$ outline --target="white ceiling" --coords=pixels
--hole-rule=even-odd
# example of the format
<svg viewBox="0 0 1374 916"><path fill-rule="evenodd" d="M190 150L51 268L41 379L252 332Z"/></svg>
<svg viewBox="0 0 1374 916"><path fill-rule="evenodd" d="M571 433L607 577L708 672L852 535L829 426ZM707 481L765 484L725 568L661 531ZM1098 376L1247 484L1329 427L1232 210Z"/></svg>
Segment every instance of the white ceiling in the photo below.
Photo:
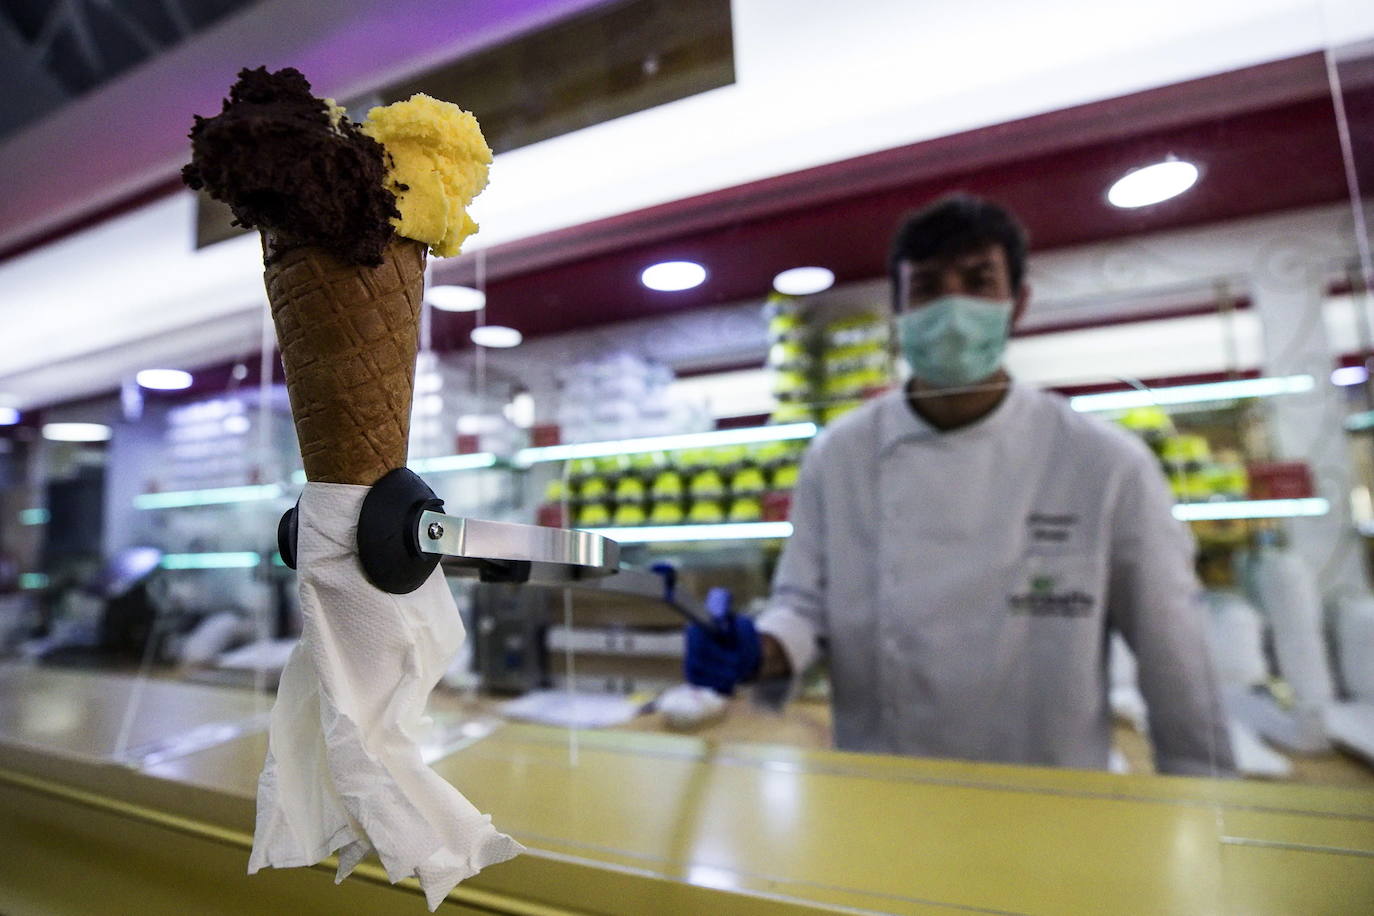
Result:
<svg viewBox="0 0 1374 916"><path fill-rule="evenodd" d="M1072 0L991 0L963 5L905 0L735 0L736 84L503 154L473 212L483 226L470 251L786 172L968 129L1297 54L1374 35L1374 4L1349 0L1169 0L1127 6ZM256 240L245 237L193 252L190 196L182 193L0 265L0 325L7 329L0 355L0 393L27 407L107 389L151 359L187 367L221 360L240 347L263 302ZM177 116L180 134L143 139L143 160L122 165L125 174L88 186L82 204L91 207L149 177L150 167L166 178L181 161L191 112L213 110L213 102L167 86L178 67L222 69L224 87L238 64L301 65L323 93L351 94L499 34L490 19L499 4L483 2L474 35L447 32L443 42L411 30L410 40L378 23L453 17L438 0L345 3L332 31L319 27L317 6L300 0L275 0L196 39L0 146L0 168L29 177L7 205L0 196L0 245L36 231L73 203L63 197L96 173L90 165L73 170L71 187L61 181L62 158L120 158L128 130ZM357 47L363 34L375 37L367 71L350 71L325 53L329 45ZM60 190L55 207L34 209L44 180ZM565 0L546 3L537 13L588 5ZM118 106L118 121L99 107L102 99Z"/></svg>

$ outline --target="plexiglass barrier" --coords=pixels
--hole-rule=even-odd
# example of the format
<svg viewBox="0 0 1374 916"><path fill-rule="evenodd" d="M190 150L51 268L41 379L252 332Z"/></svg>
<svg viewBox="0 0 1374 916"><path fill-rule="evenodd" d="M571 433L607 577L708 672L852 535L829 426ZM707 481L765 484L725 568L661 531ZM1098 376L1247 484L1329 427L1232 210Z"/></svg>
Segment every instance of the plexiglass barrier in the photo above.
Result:
<svg viewBox="0 0 1374 916"><path fill-rule="evenodd" d="M590 531L619 542L624 588L493 575L448 579L467 637L432 693L422 754L537 856L771 898L885 913L938 905L997 912L1084 912L1114 908L1190 912L1360 911L1374 893L1359 867L1374 853L1374 496L1370 188L1374 186L1374 63L1367 43L1224 63L1198 49L1195 66L1118 86L1109 58L1119 27L1064 2L1081 33L1067 69L1108 86L1095 96L1045 89L1064 74L1045 70L999 85L1005 113L968 123L946 117L953 98L889 86L885 110L946 125L931 135L895 131L878 148L814 163L760 141L761 178L782 175L800 197L787 204L750 185L680 224L637 217L621 235L601 224L584 254L478 247L455 263L431 265L429 286L474 286L486 305L470 314L424 307L409 461L454 517ZM188 394L139 390L44 409L43 422L103 423L104 437L67 442L34 426L6 440L0 537L0 741L251 794L276 688L303 626L295 572L279 550L278 524L305 484L269 314L262 311L259 340ZM723 292L680 301L605 280L586 259L664 260L692 240ZM736 37L737 88L782 117L800 104L776 86L826 61L823 23L793 27L817 52L785 63L747 30ZM855 16L876 60L907 72L929 24L896 3ZM982 196L1006 210L957 204L889 250L903 213L956 192ZM511 350L468 345L474 326L536 328ZM1201 27L1133 54L1186 56L1218 36ZM514 245L524 228L516 208L483 220L483 232ZM611 122L547 142L594 147L634 125ZM830 132L856 129L839 103L811 113ZM626 117L694 117L681 101ZM754 85L745 60L772 67L772 91ZM614 299L579 321L587 289ZM1004 8L975 31L1008 35ZM827 267L773 281L777 268ZM763 13L738 3L741 29ZM836 829L845 849L817 841Z"/></svg>

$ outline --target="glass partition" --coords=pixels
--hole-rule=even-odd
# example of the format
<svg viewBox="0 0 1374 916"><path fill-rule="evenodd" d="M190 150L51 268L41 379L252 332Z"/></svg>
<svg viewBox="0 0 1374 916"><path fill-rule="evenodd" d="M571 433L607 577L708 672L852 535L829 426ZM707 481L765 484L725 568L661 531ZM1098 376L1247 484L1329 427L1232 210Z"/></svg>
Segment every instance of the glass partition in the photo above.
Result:
<svg viewBox="0 0 1374 916"><path fill-rule="evenodd" d="M695 885L880 910L932 902L963 907L1074 909L1047 878L1021 898L945 871L919 897L870 863L900 860L910 836L882 826L862 865L812 867L796 836L845 806L818 784L849 778L866 817L937 824L961 854L992 854L957 818L980 808L1029 848L1052 840L1089 857L1096 836L1114 865L1134 874L1127 839L1143 835L1154 857L1139 879L1181 911L1282 911L1292 887L1260 880L1273 849L1368 857L1374 805L1374 401L1369 192L1374 185L1374 58L1367 43L1329 52L1215 62L1094 96L1021 87L1038 101L981 108L1001 115L965 123L948 110L978 94L894 96L888 111L946 126L819 163L768 145L749 181L650 205L627 172L621 210L524 240L529 207L482 220L494 243L429 268L428 287L472 287L483 305L463 312L431 294L424 305L408 461L455 517L591 531L620 543L624 580L561 586L449 578L468 637L432 694L423 753L455 782L479 772L507 808L492 813L537 854L635 869ZM303 626L295 572L280 549L279 524L306 484L269 311L260 310L261 347L200 371L190 391L123 390L55 407L0 441L0 686L7 690L0 739L251 792L276 688ZM582 113L565 136L510 99L510 68L482 95L499 100L510 176L539 143L617 136L634 118L691 116L690 104L739 87L759 12L742 3L724 37L717 3L698 89L630 93L606 120ZM998 201L1026 231L1028 249L1002 223L934 229L888 263L888 246L904 215L956 192ZM626 838L579 803L576 792L615 792L618 778L652 810L654 841ZM721 293L649 290L643 267L698 258ZM894 16L911 37L872 53L896 67L920 42L913 16L890 5L854 14L870 39ZM567 821L557 825L516 804L525 777ZM473 329L501 325L527 334L510 349L472 346ZM1082 5L1060 4L1103 49L1117 38ZM839 105L811 112L827 131L859 130ZM781 61L765 57L776 81L817 60ZM807 109L785 93L772 97L778 118ZM51 423L101 424L65 440ZM1118 85L1102 53L1095 76ZM942 854L916 850L934 872Z"/></svg>

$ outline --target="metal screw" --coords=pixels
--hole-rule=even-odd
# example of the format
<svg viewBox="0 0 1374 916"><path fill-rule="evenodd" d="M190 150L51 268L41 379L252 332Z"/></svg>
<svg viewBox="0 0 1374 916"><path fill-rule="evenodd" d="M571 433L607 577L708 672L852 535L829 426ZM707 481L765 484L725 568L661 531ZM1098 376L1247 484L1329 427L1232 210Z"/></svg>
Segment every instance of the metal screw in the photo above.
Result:
<svg viewBox="0 0 1374 916"><path fill-rule="evenodd" d="M427 531L428 537L433 540L438 540L444 535L444 527L439 522L433 522L429 524Z"/></svg>

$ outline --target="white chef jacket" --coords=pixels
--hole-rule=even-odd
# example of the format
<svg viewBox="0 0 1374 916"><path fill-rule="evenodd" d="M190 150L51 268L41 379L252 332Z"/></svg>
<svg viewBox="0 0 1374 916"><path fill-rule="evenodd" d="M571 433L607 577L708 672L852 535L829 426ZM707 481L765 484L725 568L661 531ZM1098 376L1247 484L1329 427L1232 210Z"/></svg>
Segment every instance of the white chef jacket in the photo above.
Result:
<svg viewBox="0 0 1374 916"><path fill-rule="evenodd" d="M781 557L769 606L756 623L780 641L795 672L802 673L824 650L829 660L835 745L848 750L1089 768L1107 768L1112 740L1107 673L1109 631L1119 629L1138 657L1140 686L1147 701L1157 766L1163 772L1205 775L1231 771L1231 753L1206 646L1204 611L1194 573L1192 536L1171 514L1173 500L1151 453L1140 441L1102 421L1076 413L1058 396L1014 383L997 409L972 425L941 433L916 415L899 389L873 400L823 432L806 454L790 512L795 529Z"/></svg>

